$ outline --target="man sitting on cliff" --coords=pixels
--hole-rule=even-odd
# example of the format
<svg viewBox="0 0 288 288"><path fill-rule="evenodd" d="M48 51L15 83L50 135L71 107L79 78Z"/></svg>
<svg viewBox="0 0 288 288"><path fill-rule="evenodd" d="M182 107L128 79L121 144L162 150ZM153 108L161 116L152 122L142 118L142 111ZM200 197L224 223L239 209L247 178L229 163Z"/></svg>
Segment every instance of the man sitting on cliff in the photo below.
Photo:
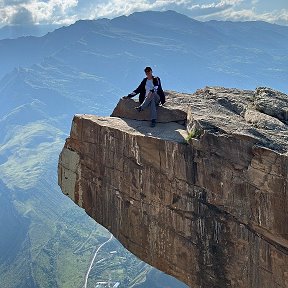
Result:
<svg viewBox="0 0 288 288"><path fill-rule="evenodd" d="M131 98L140 93L139 98L140 106L136 107L139 112L144 110L146 107L150 107L151 127L155 127L157 118L157 107L161 101L162 106L165 102L165 95L161 86L160 78L152 75L152 71L151 67L146 67L144 70L146 77L142 81L138 87L131 93L123 97L124 99Z"/></svg>

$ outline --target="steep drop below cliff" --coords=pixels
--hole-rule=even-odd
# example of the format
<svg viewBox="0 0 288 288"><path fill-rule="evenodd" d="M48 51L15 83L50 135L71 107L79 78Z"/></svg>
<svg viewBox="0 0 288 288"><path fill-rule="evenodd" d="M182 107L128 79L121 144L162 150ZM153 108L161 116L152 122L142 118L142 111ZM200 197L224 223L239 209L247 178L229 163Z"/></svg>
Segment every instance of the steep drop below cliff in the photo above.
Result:
<svg viewBox="0 0 288 288"><path fill-rule="evenodd" d="M159 122L155 128L150 128L146 112L136 112L133 108L138 104L130 99L120 100L111 117L99 117L92 115L76 115L73 120L71 132L60 155L58 170L59 184L63 192L99 223L108 228L125 247L140 258L159 269L176 277L192 287L246 287L257 288L288 287L288 155L288 96L267 88L259 88L254 91L247 91L217 87L207 87L192 94L183 94L167 91L167 102L164 107L159 107Z"/></svg>

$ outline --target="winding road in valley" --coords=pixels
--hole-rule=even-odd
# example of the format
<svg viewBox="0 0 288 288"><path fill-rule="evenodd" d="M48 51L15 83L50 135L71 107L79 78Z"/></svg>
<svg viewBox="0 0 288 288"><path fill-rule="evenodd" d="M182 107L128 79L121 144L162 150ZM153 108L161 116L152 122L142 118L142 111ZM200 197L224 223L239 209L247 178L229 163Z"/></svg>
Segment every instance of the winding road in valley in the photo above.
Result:
<svg viewBox="0 0 288 288"><path fill-rule="evenodd" d="M112 234L111 234L109 239L107 240L99 246L95 252L95 253L93 257L89 267L85 276L85 282L83 287L86 288L87 288L88 278L94 262L96 258L98 253L103 246L112 240L113 236Z"/></svg>

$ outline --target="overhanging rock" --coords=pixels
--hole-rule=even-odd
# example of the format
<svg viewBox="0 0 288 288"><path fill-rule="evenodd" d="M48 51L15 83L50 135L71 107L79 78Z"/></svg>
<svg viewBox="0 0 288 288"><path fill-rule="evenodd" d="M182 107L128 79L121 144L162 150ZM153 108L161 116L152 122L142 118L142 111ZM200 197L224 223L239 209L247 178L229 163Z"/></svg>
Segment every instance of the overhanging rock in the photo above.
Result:
<svg viewBox="0 0 288 288"><path fill-rule="evenodd" d="M287 107L287 95L265 88L254 91L207 87L191 95L172 92L168 95L168 102L187 113L187 127L174 122L160 123L154 128L150 128L145 121L88 115L76 115L73 120L71 133L59 158L58 177L61 189L99 223L108 228L123 245L140 258L163 271L176 277L192 287L235 287L255 288L288 287L288 222L287 206L288 169L287 144L288 131L284 112ZM260 104L269 114L259 111L259 96L263 94L270 100ZM276 109L275 102L280 103L281 109Z"/></svg>

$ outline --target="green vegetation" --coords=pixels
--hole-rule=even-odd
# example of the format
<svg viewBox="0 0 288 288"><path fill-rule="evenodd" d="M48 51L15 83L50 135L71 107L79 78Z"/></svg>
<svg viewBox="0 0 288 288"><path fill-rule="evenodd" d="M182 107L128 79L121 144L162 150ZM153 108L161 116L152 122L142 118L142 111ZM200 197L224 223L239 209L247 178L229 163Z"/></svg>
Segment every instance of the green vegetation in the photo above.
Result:
<svg viewBox="0 0 288 288"><path fill-rule="evenodd" d="M85 276L97 248L109 238L110 233L98 224L61 192L57 184L57 163L59 154L63 146L65 135L48 121L38 121L24 125L16 125L7 131L5 138L5 144L0 147L0 158L3 162L0 166L0 229L5 237L0 237L0 265L1 287L10 288L21 287L38 288L72 288L83 287ZM95 287L98 282L103 281L120 282L119 288L131 288L146 281L146 275L155 269L141 261L123 247L117 240L114 239L101 248L96 258L88 279L88 287Z"/></svg>
<svg viewBox="0 0 288 288"><path fill-rule="evenodd" d="M25 287L59 287L63 288L82 287L84 283L84 278L96 250L99 246L109 238L110 233L87 216L85 212L74 204L57 189L52 192L45 190L49 197L45 199L43 191L36 190L22 191L13 195L14 201L9 203L6 199L4 205L14 205L13 211L14 219L23 225L23 232L16 228L11 233L10 242L17 236L18 243L11 245L9 254L12 255L12 251L17 246L17 251L13 251L15 255L12 260L3 259L0 263L1 285L6 288ZM146 280L146 275L152 268L138 259L124 248L117 240L113 239L112 241L103 246L97 255L88 280L88 287L95 287L98 281L120 282L120 287L131 287ZM11 219L9 214L3 218ZM26 193L30 193L30 197L25 197ZM57 198L58 205L53 204ZM12 224L8 222L10 229Z"/></svg>
<svg viewBox="0 0 288 288"><path fill-rule="evenodd" d="M200 129L199 129L194 126L190 132L188 134L187 138L184 140L188 143L192 138L195 139L199 139L202 133Z"/></svg>

